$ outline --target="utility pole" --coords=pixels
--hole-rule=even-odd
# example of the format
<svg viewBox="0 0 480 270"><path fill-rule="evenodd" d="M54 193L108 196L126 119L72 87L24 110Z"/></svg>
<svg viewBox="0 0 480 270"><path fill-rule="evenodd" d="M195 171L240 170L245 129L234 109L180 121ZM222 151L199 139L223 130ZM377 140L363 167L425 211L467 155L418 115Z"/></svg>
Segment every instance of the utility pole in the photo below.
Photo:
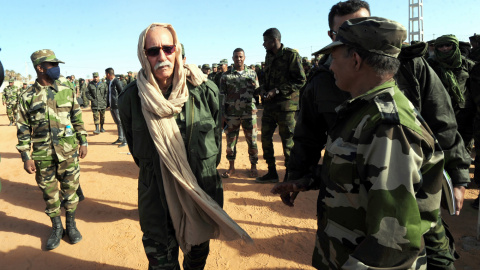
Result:
<svg viewBox="0 0 480 270"><path fill-rule="evenodd" d="M408 40L409 42L414 41L423 41L424 39L423 34L424 36L423 23L423 0L408 0L409 2L409 21L408 36Z"/></svg>

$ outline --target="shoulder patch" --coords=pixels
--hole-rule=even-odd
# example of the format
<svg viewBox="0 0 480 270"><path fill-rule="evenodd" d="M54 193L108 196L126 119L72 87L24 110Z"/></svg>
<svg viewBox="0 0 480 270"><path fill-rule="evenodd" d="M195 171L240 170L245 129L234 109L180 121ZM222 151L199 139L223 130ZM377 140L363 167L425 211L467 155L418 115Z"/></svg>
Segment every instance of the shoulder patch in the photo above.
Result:
<svg viewBox="0 0 480 270"><path fill-rule="evenodd" d="M392 124L400 124L400 120L398 112L397 106L391 94L387 92L378 95L374 97L373 101L377 107L379 112L381 116L382 121Z"/></svg>

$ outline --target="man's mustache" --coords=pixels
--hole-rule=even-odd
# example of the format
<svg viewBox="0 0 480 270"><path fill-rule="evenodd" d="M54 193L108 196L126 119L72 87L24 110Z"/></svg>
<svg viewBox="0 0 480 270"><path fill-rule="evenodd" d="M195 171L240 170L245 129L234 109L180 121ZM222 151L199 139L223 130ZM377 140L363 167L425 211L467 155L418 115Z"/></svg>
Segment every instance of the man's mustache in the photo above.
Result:
<svg viewBox="0 0 480 270"><path fill-rule="evenodd" d="M171 62L167 61L161 61L163 62L159 62L155 65L154 70L157 70L158 69L166 66L170 68L173 68L173 64Z"/></svg>

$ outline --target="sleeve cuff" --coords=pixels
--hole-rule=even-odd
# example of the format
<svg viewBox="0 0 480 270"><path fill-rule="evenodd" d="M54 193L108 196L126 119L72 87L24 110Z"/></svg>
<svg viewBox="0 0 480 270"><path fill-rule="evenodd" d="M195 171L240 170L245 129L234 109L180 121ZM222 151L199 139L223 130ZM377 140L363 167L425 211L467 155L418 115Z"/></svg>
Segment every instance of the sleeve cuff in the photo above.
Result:
<svg viewBox="0 0 480 270"><path fill-rule="evenodd" d="M31 160L31 156L29 152L30 151L25 151L21 153L21 157L23 162L28 161L26 160Z"/></svg>

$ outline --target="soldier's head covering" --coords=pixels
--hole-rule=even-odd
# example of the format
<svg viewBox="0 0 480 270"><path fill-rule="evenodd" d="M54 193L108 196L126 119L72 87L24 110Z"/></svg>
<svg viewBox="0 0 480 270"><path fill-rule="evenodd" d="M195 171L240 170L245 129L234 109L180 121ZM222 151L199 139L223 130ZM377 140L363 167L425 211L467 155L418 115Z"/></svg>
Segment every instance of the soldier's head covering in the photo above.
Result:
<svg viewBox="0 0 480 270"><path fill-rule="evenodd" d="M303 65L307 65L310 64L310 59L309 61L308 57L303 57L302 59L302 63Z"/></svg>
<svg viewBox="0 0 480 270"><path fill-rule="evenodd" d="M471 43L472 42L480 43L480 35L478 35L475 33L474 35L469 37Z"/></svg>
<svg viewBox="0 0 480 270"><path fill-rule="evenodd" d="M225 65L223 64L228 65L228 60L227 59L223 59L221 60L220 61L220 65Z"/></svg>
<svg viewBox="0 0 480 270"><path fill-rule="evenodd" d="M209 64L203 64L202 67L202 69L211 69Z"/></svg>
<svg viewBox="0 0 480 270"><path fill-rule="evenodd" d="M213 63L212 66L212 68L214 68L218 67L218 64L217 63Z"/></svg>
<svg viewBox="0 0 480 270"><path fill-rule="evenodd" d="M9 83L14 83L15 80L13 79L9 79Z"/></svg>
<svg viewBox="0 0 480 270"><path fill-rule="evenodd" d="M132 71L128 71L128 74L132 74Z"/></svg>
<svg viewBox="0 0 480 270"><path fill-rule="evenodd" d="M182 59L186 58L185 57L185 51L183 43L180 43L182 52Z"/></svg>
<svg viewBox="0 0 480 270"><path fill-rule="evenodd" d="M262 67L258 64L257 64L254 66L258 69L260 69Z"/></svg>
<svg viewBox="0 0 480 270"><path fill-rule="evenodd" d="M24 81L23 85L27 85L26 81L25 83Z"/></svg>
<svg viewBox="0 0 480 270"><path fill-rule="evenodd" d="M48 49L43 49L41 50L35 51L31 56L31 60L34 66L35 66L44 62L61 63L65 64L64 63L64 62L59 60L55 55L53 51Z"/></svg>
<svg viewBox="0 0 480 270"><path fill-rule="evenodd" d="M360 18L355 18L344 22L339 29L335 41L318 51L318 52L323 54L331 52L333 48L343 45L347 45L356 48L362 49L373 53L396 58L400 52L402 46L402 42L406 39L407 32L404 26L397 22L379 17L364 17Z"/></svg>
<svg viewBox="0 0 480 270"><path fill-rule="evenodd" d="M120 76L120 78L124 78L125 77L122 73Z"/></svg>
<svg viewBox="0 0 480 270"><path fill-rule="evenodd" d="M98 72L94 72L92 73L93 77L98 77L99 75L99 73Z"/></svg>

